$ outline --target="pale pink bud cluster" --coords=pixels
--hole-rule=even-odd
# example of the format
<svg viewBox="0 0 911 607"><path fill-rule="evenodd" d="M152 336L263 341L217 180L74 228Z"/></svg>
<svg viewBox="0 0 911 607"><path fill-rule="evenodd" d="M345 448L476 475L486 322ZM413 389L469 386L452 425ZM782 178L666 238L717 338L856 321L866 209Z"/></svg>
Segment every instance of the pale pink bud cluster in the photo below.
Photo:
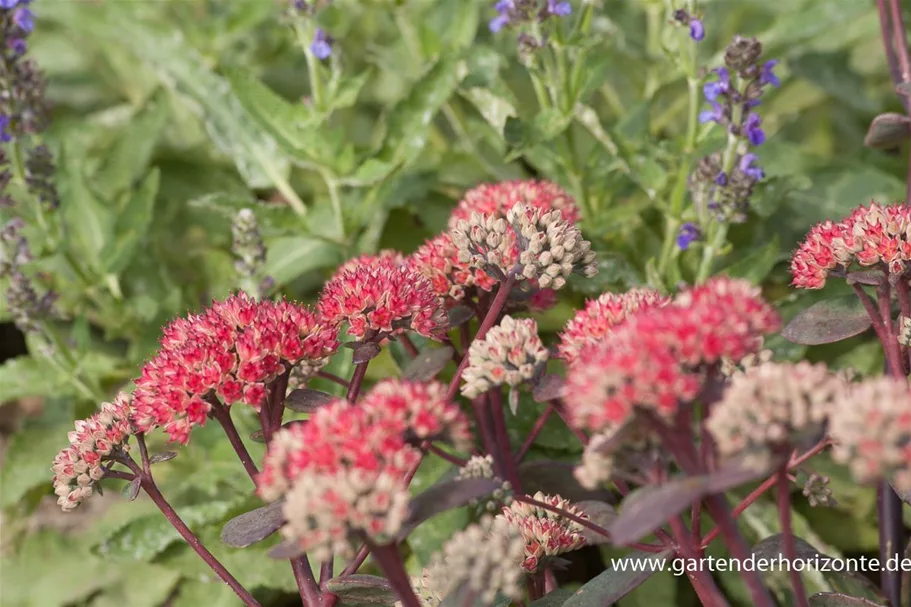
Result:
<svg viewBox="0 0 911 607"><path fill-rule="evenodd" d="M782 455L808 442L817 440L823 435L828 417L836 400L845 388L843 382L822 364L814 364L804 361L796 364L782 364L768 363L735 375L720 402L716 403L706 424L713 437L717 449L722 458L741 456L751 465L762 467L767 465L772 455Z"/></svg>
<svg viewBox="0 0 911 607"><path fill-rule="evenodd" d="M546 362L548 357L548 352L538 336L537 323L532 319L515 319L506 314L497 326L490 329L483 339L473 341L469 349L469 364L463 375L462 394L469 398L474 398L495 386L507 385L513 387L533 378Z"/></svg>
<svg viewBox="0 0 911 607"><path fill-rule="evenodd" d="M609 447L613 432L602 432L592 436L583 451L580 463L574 470L574 476L584 488L595 489L610 479L614 469L614 461L613 450Z"/></svg>
<svg viewBox="0 0 911 607"><path fill-rule="evenodd" d="M598 343L615 327L625 321L628 317L648 308L663 306L670 302L670 298L650 289L633 289L622 294L604 293L596 299L587 300L584 310L578 311L568 323L560 336L559 353L568 364L574 362L584 346Z"/></svg>
<svg viewBox="0 0 911 607"><path fill-rule="evenodd" d="M558 210L566 222L575 223L579 221L580 214L574 200L567 193L554 183L547 181L525 180L516 180L496 183L482 184L468 191L451 214L449 221L449 229L455 228L460 220L469 220L473 213L505 218L507 212L517 204L522 204L545 211Z"/></svg>
<svg viewBox="0 0 911 607"><path fill-rule="evenodd" d="M348 323L348 334L360 338L371 332L387 335L392 335L411 330L428 337L433 336L445 328L446 319L442 303L428 280L408 264L388 257L369 258L367 262L352 266L343 272L339 272L324 287L318 303L319 314L334 327L344 322Z"/></svg>
<svg viewBox="0 0 911 607"><path fill-rule="evenodd" d="M410 256L409 261L413 268L429 280L435 293L452 304L465 298L466 290L475 287L483 291L491 291L498 282L483 271L460 261L458 257L458 249L453 242L451 234L445 233L428 240Z"/></svg>
<svg viewBox="0 0 911 607"><path fill-rule="evenodd" d="M800 288L819 289L823 287L830 272L838 269L845 271L855 264L866 267L880 265L892 275L903 274L911 257L911 207L901 204L882 206L872 201L868 207L860 206L839 224L828 220L813 227L792 257L791 266L793 285Z"/></svg>
<svg viewBox="0 0 911 607"><path fill-rule="evenodd" d="M538 506L516 501L504 508L499 516L518 528L525 541L524 558L522 562L523 569L529 573L537 572L546 558L573 551L585 545L586 540L582 534L584 527L580 524L552 511ZM585 513L558 495L546 495L538 491L532 498L565 511L582 519L589 519Z"/></svg>
<svg viewBox="0 0 911 607"><path fill-rule="evenodd" d="M493 458L490 454L484 456L474 455L460 468L456 477L458 479L486 478L491 479L497 478L495 474ZM475 506L480 505L488 511L493 512L504 504L512 503L512 484L503 480L501 486L495 490L482 502L478 500L473 500L469 503Z"/></svg>
<svg viewBox="0 0 911 607"><path fill-rule="evenodd" d="M902 345L907 346L911 346L911 318L902 314L899 318L899 331L897 337L898 342Z"/></svg>
<svg viewBox="0 0 911 607"><path fill-rule="evenodd" d="M320 554L348 552L349 543L360 531L379 542L387 542L399 529L406 513L408 490L404 475L418 465L422 452L411 443L413 439L446 438L468 446L469 430L467 419L456 406L444 400L445 390L438 383L420 384L387 379L379 384L355 406L341 399L320 408L305 422L284 428L273 436L257 481L259 494L269 502L285 497L283 509L287 522L282 531L287 539L296 541L302 549Z"/></svg>
<svg viewBox="0 0 911 607"><path fill-rule="evenodd" d="M427 572L430 583L440 596L446 596L459 589L470 592L486 604L491 604L499 594L517 601L523 594L522 582L524 575L522 564L525 558L525 542L517 527L503 518L486 515L477 523L457 532L444 545L441 553L436 554Z"/></svg>
<svg viewBox="0 0 911 607"><path fill-rule="evenodd" d="M357 468L347 468L328 474L308 470L302 473L286 496L282 511L287 522L281 529L283 537L296 542L300 548L318 561L329 559L335 554L349 556L352 552L351 533L359 531L381 544L393 541L408 513L409 491L400 476L394 476L386 472Z"/></svg>
<svg viewBox="0 0 911 607"><path fill-rule="evenodd" d="M911 393L906 381L887 377L881 377L854 384L834 405L829 424L829 431L834 440L833 459L848 466L854 478L860 483L870 483L882 478L890 478L899 491L911 491Z"/></svg>
<svg viewBox="0 0 911 607"><path fill-rule="evenodd" d="M565 405L574 424L598 433L624 422L635 407L644 407L665 415L672 415L680 404L696 397L704 381L706 369L726 359L737 362L760 349L763 335L776 331L781 323L774 309L762 299L760 291L745 281L718 276L701 285L682 292L668 305L641 311L610 332L601 343L583 349L567 370Z"/></svg>
<svg viewBox="0 0 911 607"><path fill-rule="evenodd" d="M89 418L75 422L75 430L68 433L69 446L58 453L53 463L54 483L55 493L58 497L58 504L66 511L73 509L93 494L95 483L104 477L103 461L116 452L129 450L128 439L133 432L130 422L131 407L130 396L125 393L119 393L113 402L103 404L101 410Z"/></svg>
<svg viewBox="0 0 911 607"><path fill-rule="evenodd" d="M327 327L311 310L288 302L257 301L242 293L215 303L201 314L175 320L165 328L158 354L142 368L140 376L135 382L133 423L138 431L145 432L162 426L172 440L187 444L192 426L204 425L212 405L210 399L219 399L226 406L241 401L258 409L266 397L267 384L295 364L310 374L325 365L338 346L336 329Z"/></svg>

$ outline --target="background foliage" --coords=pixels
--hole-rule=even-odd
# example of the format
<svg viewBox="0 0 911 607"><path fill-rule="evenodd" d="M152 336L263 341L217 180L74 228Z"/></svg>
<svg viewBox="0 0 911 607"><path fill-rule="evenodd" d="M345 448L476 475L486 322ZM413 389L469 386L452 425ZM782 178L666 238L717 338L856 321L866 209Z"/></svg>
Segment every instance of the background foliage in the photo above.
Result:
<svg viewBox="0 0 911 607"><path fill-rule="evenodd" d="M28 222L36 275L61 296L58 353L49 359L35 343L0 366L6 448L0 489L3 523L2 601L4 605L231 605L234 600L147 502L125 503L115 495L89 502L77 514L60 515L51 498L49 465L74 418L83 416L137 372L139 364L154 350L163 323L237 289L229 222L240 207L254 208L269 250L264 273L275 279L274 291L308 302L342 259L388 247L408 252L445 226L449 211L466 189L480 182L534 176L555 180L583 202L584 230L601 254L601 275L577 287L540 321L543 331L556 332L586 296L643 283L668 289L692 276L699 256L681 252L663 275L654 268L662 246L664 210L676 182L687 109L686 84L674 59L673 31L662 0L613 0L596 7L590 36L567 43L584 50L563 107L539 111L513 35L487 31L493 3L481 0L335 0L318 18L337 41L331 60L321 63L302 51L310 36L281 21L282 6L265 0L207 0L72 2L37 0L38 25L29 50L47 73L55 118L46 138L58 158L61 205L47 223ZM815 297L789 290L785 260L812 222L842 216L867 200L894 201L904 197L904 155L863 148L865 128L877 113L898 108L882 52L874 3L855 0L720 0L700 3L709 35L699 46L701 66L718 65L720 51L735 33L758 36L767 56L781 58L782 87L767 94L762 115L769 139L759 154L768 178L757 194L749 221L732 229L733 247L719 260L720 271L761 282L787 318ZM253 506L248 484L227 443L212 426L198 432L181 456L159 469L160 483L183 517L257 596L276 606L293 597L294 583L284 563L252 556L271 544L236 551L219 544L221 523ZM822 459L813 466L831 476L837 509L799 508L796 532L834 555L876 552L875 493L855 486ZM837 345L807 350L776 339L768 344L782 358L810 357L870 374L882 371L878 343L860 336ZM471 514L462 508L421 527L408 541L415 569ZM621 604L687 604L674 577L658 574ZM541 435L537 455L571 461L577 454L564 429L556 423ZM761 501L743 516L754 541L777 532L775 518ZM417 492L450 471L437 460L422 467L413 486ZM368 368L372 378L396 373L400 359L385 354ZM534 422L537 404L520 405L517 437ZM700 129L699 147L706 152L719 146L722 133ZM729 593L747 603L738 579L719 574ZM318 90L308 84L308 63L321 76ZM813 582L823 591L832 583L821 576Z"/></svg>

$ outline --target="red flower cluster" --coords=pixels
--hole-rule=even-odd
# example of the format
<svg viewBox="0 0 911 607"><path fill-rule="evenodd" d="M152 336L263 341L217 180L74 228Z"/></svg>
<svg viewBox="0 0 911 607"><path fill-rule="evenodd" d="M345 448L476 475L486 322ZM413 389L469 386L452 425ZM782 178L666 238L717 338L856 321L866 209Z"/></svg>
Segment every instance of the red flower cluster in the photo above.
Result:
<svg viewBox="0 0 911 607"><path fill-rule="evenodd" d="M294 365L305 365L307 372L313 372L325 364L338 347L337 332L325 326L312 311L288 302L256 301L242 293L215 303L201 314L173 321L164 331L159 353L142 368L140 377L135 382L133 422L138 432L146 432L162 426L173 441L187 444L192 426L204 424L212 405L209 399L217 397L226 405L241 401L258 409L265 398L267 383Z"/></svg>
<svg viewBox="0 0 911 607"><path fill-rule="evenodd" d="M705 368L724 359L736 362L761 348L761 335L776 331L780 323L777 313L762 299L758 289L741 280L717 277L702 285L680 293L669 305L640 312L612 331L602 343L585 347L567 372L566 404L574 424L598 432L624 422L634 407L648 407L662 414L673 414L679 403L695 398L703 382Z"/></svg>
<svg viewBox="0 0 911 607"><path fill-rule="evenodd" d="M374 255L366 254L348 260L338 267L332 277L333 279L350 270L353 270L364 265L369 265L389 263L393 265L401 265L405 262L405 258L399 251L392 249L384 249L379 251Z"/></svg>
<svg viewBox="0 0 911 607"><path fill-rule="evenodd" d="M584 527L580 524L544 508L521 502L513 502L511 505L504 507L500 516L518 528L525 541L525 557L522 563L523 569L529 573L537 572L543 559L579 549L587 542L583 535ZM545 495L538 491L534 496L535 500L540 501L586 520L589 518L584 512L559 495Z"/></svg>
<svg viewBox="0 0 911 607"><path fill-rule="evenodd" d="M103 477L102 461L118 449L128 450L127 440L132 433L130 422L130 397L124 393L119 393L113 403L104 403L100 412L87 419L76 421L74 431L69 432L68 438L71 445L57 454L53 466L55 492L58 497L58 504L66 511L74 508L85 499L92 495L95 482Z"/></svg>
<svg viewBox="0 0 911 607"><path fill-rule="evenodd" d="M846 270L854 263L864 266L882 265L890 274L900 274L904 272L911 257L911 208L904 205L881 206L872 201L869 207L861 206L854 210L850 216L838 223L827 221L814 226L792 257L791 266L794 287L810 289L819 289L823 287L830 272L836 269Z"/></svg>
<svg viewBox="0 0 911 607"><path fill-rule="evenodd" d="M450 229L455 228L460 220L470 221L472 213L491 215L497 218L505 218L508 211L517 204L524 204L540 210L544 213L553 210L559 210L566 221L574 225L581 217L574 200L567 193L554 183L548 181L526 180L516 180L505 182L482 184L468 191L451 214L448 225Z"/></svg>
<svg viewBox="0 0 911 607"><path fill-rule="evenodd" d="M583 310L577 312L574 318L568 322L564 331L560 336L561 342L558 347L560 355L568 363L575 362L584 346L599 342L614 328L632 315L646 309L667 304L671 300L650 289L634 289L622 294L604 293L596 299L588 300Z"/></svg>
<svg viewBox="0 0 911 607"><path fill-rule="evenodd" d="M445 327L446 320L441 301L430 282L408 264L398 263L397 258L388 256L371 258L335 275L324 287L318 303L318 308L323 318L336 326L342 322L348 322L348 334L363 338L368 331L397 334L409 329L425 336L431 337Z"/></svg>
<svg viewBox="0 0 911 607"><path fill-rule="evenodd" d="M436 295L449 301L459 301L464 297L466 288L476 287L484 291L491 291L498 282L484 272L458 260L458 250L452 241L451 235L447 232L427 241L410 256L409 262L413 268L429 280Z"/></svg>

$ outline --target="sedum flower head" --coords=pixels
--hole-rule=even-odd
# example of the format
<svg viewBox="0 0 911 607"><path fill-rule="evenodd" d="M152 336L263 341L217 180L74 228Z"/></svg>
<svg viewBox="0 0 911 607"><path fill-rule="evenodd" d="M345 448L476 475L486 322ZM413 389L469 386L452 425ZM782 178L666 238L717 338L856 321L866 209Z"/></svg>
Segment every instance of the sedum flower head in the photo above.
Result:
<svg viewBox="0 0 911 607"><path fill-rule="evenodd" d="M856 481L864 485L884 477L890 478L899 491L911 491L911 393L906 382L888 377L880 377L855 384L836 401L830 416L829 431L834 440L833 459L838 462L847 465Z"/></svg>
<svg viewBox="0 0 911 607"><path fill-rule="evenodd" d="M669 305L642 311L607 335L601 343L583 348L576 361L568 367L564 404L574 424L598 432L624 422L636 406L652 409L663 415L674 414L679 403L695 399L703 382L706 368L727 359L735 364L761 348L763 335L777 330L780 322L775 310L761 298L759 290L745 281L723 277L717 277L677 295Z"/></svg>
<svg viewBox="0 0 911 607"><path fill-rule="evenodd" d="M608 431L593 435L584 449L580 463L574 470L574 476L584 488L594 490L611 478L614 467L614 459L611 447L612 432Z"/></svg>
<svg viewBox="0 0 911 607"><path fill-rule="evenodd" d="M584 310L580 311L568 322L564 331L560 336L559 353L568 364L574 362L584 346L599 342L616 326L626 320L626 318L642 310L665 305L671 300L650 289L634 289L622 294L604 293L596 299L587 300Z"/></svg>
<svg viewBox="0 0 911 607"><path fill-rule="evenodd" d="M242 293L215 303L201 314L175 320L165 328L158 354L142 368L140 376L135 382L133 422L138 431L145 432L162 426L172 440L187 444L192 426L205 424L213 399L218 399L226 406L241 401L258 409L266 397L267 384L291 366L297 365L312 373L325 365L338 346L336 331L325 326L311 310L288 302L256 301Z"/></svg>
<svg viewBox="0 0 911 607"><path fill-rule="evenodd" d="M483 517L480 521L455 534L443 547L442 552L436 554L427 572L431 585L444 597L462 588L484 603L492 604L498 594L517 600L522 596L523 562L525 558L525 541L517 528L502 517L492 517L488 515Z"/></svg>
<svg viewBox="0 0 911 607"><path fill-rule="evenodd" d="M548 358L548 352L541 341L537 331L537 323L532 319L514 319L506 314L497 326L493 327L482 339L473 341L468 352L469 364L464 373L463 378L462 394L473 399L493 386L507 385L514 387L533 378Z"/></svg>
<svg viewBox="0 0 911 607"><path fill-rule="evenodd" d="M514 502L503 509L499 516L518 528L525 541L525 557L522 563L523 569L530 574L538 571L543 559L575 550L586 544L582 533L585 527L549 510L522 502ZM538 491L533 498L587 520L586 514L558 495L551 496Z"/></svg>
<svg viewBox="0 0 911 607"><path fill-rule="evenodd" d="M428 280L409 266L396 260L382 257L363 263L359 263L339 272L325 285L318 303L320 314L332 325L348 322L348 334L360 338L364 337L370 332L389 334L398 334L410 329L424 336L432 336L445 327L446 320L441 301Z"/></svg>
<svg viewBox="0 0 911 607"><path fill-rule="evenodd" d="M489 454L484 456L474 455L468 459L464 466L460 467L457 477L459 479L482 478L495 478L493 457Z"/></svg>
<svg viewBox="0 0 911 607"><path fill-rule="evenodd" d="M345 261L342 265L337 268L330 281L351 270L367 265L371 266L378 265L387 265L398 266L405 263L405 258L399 251L392 249L383 249L375 254L365 254Z"/></svg>
<svg viewBox="0 0 911 607"><path fill-rule="evenodd" d="M827 366L804 361L796 364L781 364L769 363L755 367L734 376L721 401L714 406L706 424L723 459L743 455L752 463L761 467L767 464L771 455L785 453L809 440L818 438L824 431L828 416L837 397L844 388L843 382L828 370Z"/></svg>
<svg viewBox="0 0 911 607"><path fill-rule="evenodd" d="M815 472L808 475L803 485L802 490L802 494L806 497L811 507L823 506L824 507L835 507L837 503L832 494L832 490L829 486L829 477L823 476Z"/></svg>
<svg viewBox="0 0 911 607"><path fill-rule="evenodd" d="M491 291L498 282L482 271L458 260L458 249L453 242L451 234L445 233L428 240L409 257L410 266L429 280L436 295L451 303L463 299L467 289L475 287L483 291Z"/></svg>
<svg viewBox="0 0 911 607"><path fill-rule="evenodd" d="M453 211L449 219L449 229L455 229L461 221L469 221L474 213L492 216L497 219L506 218L506 214L517 204L523 204L546 212L554 210L559 211L566 222L575 223L579 221L580 214L574 200L560 187L550 181L526 180L510 181L480 185L468 191Z"/></svg>
<svg viewBox="0 0 911 607"><path fill-rule="evenodd" d="M846 271L856 264L865 267L878 266L892 275L900 275L905 271L911 258L911 208L901 204L882 206L872 201L869 206L858 207L845 219L840 222L825 221L813 227L792 257L791 268L794 287L810 289L821 289L832 270Z"/></svg>
<svg viewBox="0 0 911 607"><path fill-rule="evenodd" d="M104 477L103 461L116 452L129 450L128 440L133 431L130 421L131 405L130 396L124 393L119 393L113 402L103 404L101 410L87 419L75 421L75 430L68 434L69 446L58 453L54 460L52 470L54 474L54 489L58 499L58 504L66 511L72 510L93 494L95 483Z"/></svg>

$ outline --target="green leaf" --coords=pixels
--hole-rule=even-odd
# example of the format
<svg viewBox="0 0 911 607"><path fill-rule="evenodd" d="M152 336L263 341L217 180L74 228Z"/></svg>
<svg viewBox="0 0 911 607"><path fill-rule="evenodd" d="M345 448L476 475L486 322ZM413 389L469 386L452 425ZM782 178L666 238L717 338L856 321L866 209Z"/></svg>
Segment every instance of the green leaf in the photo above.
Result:
<svg viewBox="0 0 911 607"><path fill-rule="evenodd" d="M100 194L109 200L114 200L119 193L131 187L146 171L153 152L169 115L169 106L164 95L155 95L140 112L132 117L117 139L107 152L103 166L93 175L92 182Z"/></svg>
<svg viewBox="0 0 911 607"><path fill-rule="evenodd" d="M520 156L533 146L548 142L564 131L570 124L572 117L555 108L550 108L542 111L530 121L511 117L507 119L503 132L505 140L512 148L507 160L515 159Z"/></svg>
<svg viewBox="0 0 911 607"><path fill-rule="evenodd" d="M770 241L752 251L743 258L724 269L723 273L733 277L743 278L755 284L761 283L771 271L781 256L779 239L776 234Z"/></svg>
<svg viewBox="0 0 911 607"><path fill-rule="evenodd" d="M100 256L101 251L111 238L115 219L113 208L103 203L89 187L85 172L84 155L74 144L65 141L59 157L60 168L58 172L60 199L59 210L65 241L78 262L98 272L103 265Z"/></svg>
<svg viewBox="0 0 911 607"><path fill-rule="evenodd" d="M4 508L15 504L34 488L43 485L47 487L47 492L51 494L52 482L52 475L50 468L57 453L67 445L67 433L73 429L72 424L45 427L25 428L13 434L5 451L3 473L0 477L0 503Z"/></svg>
<svg viewBox="0 0 911 607"><path fill-rule="evenodd" d="M68 394L72 391L66 385L66 379L56 370L43 361L32 356L19 356L7 360L0 365L0 393L3 401L11 401L28 396L43 396L58 395L64 392Z"/></svg>
<svg viewBox="0 0 911 607"><path fill-rule="evenodd" d="M193 580L187 580L180 584L175 598L169 604L173 607L198 607L202 605L209 607L235 607L238 601L237 596L229 587L219 580L215 579L208 582Z"/></svg>
<svg viewBox="0 0 911 607"><path fill-rule="evenodd" d="M309 272L326 267L332 267L340 262L340 252L338 246L313 238L302 236L289 236L267 241L267 257L263 271L264 275L270 276L279 287Z"/></svg>
<svg viewBox="0 0 911 607"><path fill-rule="evenodd" d="M106 586L102 594L94 598L91 603L92 607L157 607L167 603L168 599L181 577L181 572L176 570L146 563L135 563L128 569L120 568L123 578L119 583Z"/></svg>
<svg viewBox="0 0 911 607"><path fill-rule="evenodd" d="M634 551L622 558L626 561L627 566L626 570L618 569L608 569L597 576L584 585L569 598L562 606L567 607L601 607L614 603L642 584L653 574L661 570L663 562L673 553L672 549L657 554Z"/></svg>
<svg viewBox="0 0 911 607"><path fill-rule="evenodd" d="M101 254L107 273L117 276L123 272L132 260L139 246L148 234L148 228L152 221L155 202L158 191L160 174L157 168L152 170L135 191L117 218L114 230L114 237L105 247Z"/></svg>
<svg viewBox="0 0 911 607"><path fill-rule="evenodd" d="M461 95L470 101L487 122L502 136L508 119L517 117L518 113L514 105L508 100L498 96L488 89L477 87L460 91Z"/></svg>
<svg viewBox="0 0 911 607"><path fill-rule="evenodd" d="M331 109L336 110L346 108L355 105L359 94L366 82L372 74L372 71L368 69L355 76L345 76L338 87L331 99Z"/></svg>

